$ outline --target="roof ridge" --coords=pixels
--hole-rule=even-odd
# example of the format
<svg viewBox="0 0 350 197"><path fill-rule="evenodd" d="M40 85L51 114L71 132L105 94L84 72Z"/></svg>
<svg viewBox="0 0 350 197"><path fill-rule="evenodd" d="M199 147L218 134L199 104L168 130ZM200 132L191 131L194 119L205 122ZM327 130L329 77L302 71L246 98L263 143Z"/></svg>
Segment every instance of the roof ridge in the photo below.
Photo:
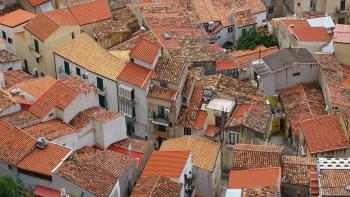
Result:
<svg viewBox="0 0 350 197"><path fill-rule="evenodd" d="M160 179L160 175L158 175L157 179L149 195L149 197L151 197L154 190L155 189L159 179Z"/></svg>

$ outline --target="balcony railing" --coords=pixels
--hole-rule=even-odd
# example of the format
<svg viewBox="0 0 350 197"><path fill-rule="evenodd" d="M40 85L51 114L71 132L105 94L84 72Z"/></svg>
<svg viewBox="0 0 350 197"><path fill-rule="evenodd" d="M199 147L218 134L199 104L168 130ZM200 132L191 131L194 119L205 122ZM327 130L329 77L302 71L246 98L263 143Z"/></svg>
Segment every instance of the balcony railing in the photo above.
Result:
<svg viewBox="0 0 350 197"><path fill-rule="evenodd" d="M150 118L149 118L153 124L156 124L165 126L169 126L169 120L167 116L161 116L157 115L153 112L152 114L151 112Z"/></svg>

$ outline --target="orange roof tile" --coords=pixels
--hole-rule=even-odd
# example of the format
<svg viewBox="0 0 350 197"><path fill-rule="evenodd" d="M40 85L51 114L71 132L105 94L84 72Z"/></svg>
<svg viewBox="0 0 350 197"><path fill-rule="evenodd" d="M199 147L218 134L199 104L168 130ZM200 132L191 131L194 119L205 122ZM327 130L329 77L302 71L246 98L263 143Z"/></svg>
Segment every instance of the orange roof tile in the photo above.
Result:
<svg viewBox="0 0 350 197"><path fill-rule="evenodd" d="M12 71L7 71L3 72L4 76L5 84L5 88L3 89L7 89L17 84L33 79L34 77L28 74L21 70L10 70Z"/></svg>
<svg viewBox="0 0 350 197"><path fill-rule="evenodd" d="M83 128L93 120L93 119L99 121L106 121L111 120L117 117L123 115L119 112L115 112L109 111L103 108L99 107L93 107L81 112L73 118L69 124L70 125L76 129L81 129ZM94 118L93 116L94 114Z"/></svg>
<svg viewBox="0 0 350 197"><path fill-rule="evenodd" d="M262 45L260 46L253 50L238 50L233 52L233 55L239 67L247 68L248 67L251 65L252 61L258 60L258 59L272 54L278 51L278 47L276 46L268 48L267 48Z"/></svg>
<svg viewBox="0 0 350 197"><path fill-rule="evenodd" d="M17 128L12 126L4 121L0 121L0 135L2 136L0 139L0 160L4 161L9 164L14 165L15 165L19 162L35 148L36 140L25 133L21 130Z"/></svg>
<svg viewBox="0 0 350 197"><path fill-rule="evenodd" d="M75 76L73 77L68 77L60 81L64 84L70 87L76 91L80 93L94 91L92 90L96 90L96 87L86 82L79 77Z"/></svg>
<svg viewBox="0 0 350 197"><path fill-rule="evenodd" d="M249 112L251 109L253 104L249 103L243 103L245 104L238 105L234 112L233 113L230 119L227 121L226 126L227 127L235 127L235 126L243 124L243 123L246 119L248 116Z"/></svg>
<svg viewBox="0 0 350 197"><path fill-rule="evenodd" d="M59 81L57 81L54 85L35 102L29 109L29 111L39 118L43 118L48 115L48 113L56 107L62 110L69 104L78 96L78 92Z"/></svg>
<svg viewBox="0 0 350 197"><path fill-rule="evenodd" d="M34 7L40 5L49 1L50 0L28 0L30 4Z"/></svg>
<svg viewBox="0 0 350 197"><path fill-rule="evenodd" d="M29 80L16 84L7 90L9 91L14 88L17 87L21 89L32 96L36 97L40 97L42 95L54 85L57 81L56 79L50 76L46 76L42 77L36 78Z"/></svg>
<svg viewBox="0 0 350 197"><path fill-rule="evenodd" d="M232 69L236 68L239 66L236 64L231 60L220 60L216 62L216 70Z"/></svg>
<svg viewBox="0 0 350 197"><path fill-rule="evenodd" d="M35 17L27 24L23 27L30 32L41 41L43 42L53 33L61 26L72 25L77 25L77 23L74 17L68 9L57 9L48 11L39 14Z"/></svg>
<svg viewBox="0 0 350 197"><path fill-rule="evenodd" d="M220 130L219 128L213 125L209 125L204 134L204 136L210 137L214 137L219 134Z"/></svg>
<svg viewBox="0 0 350 197"><path fill-rule="evenodd" d="M118 75L117 79L128 83L144 89L147 87L152 71L142 66L136 64L130 61L123 69L119 75Z"/></svg>
<svg viewBox="0 0 350 197"><path fill-rule="evenodd" d="M152 176L161 176L167 178L180 178L183 171L184 171L186 164L190 157L190 152L188 151L153 151L143 171L141 176L143 177Z"/></svg>
<svg viewBox="0 0 350 197"><path fill-rule="evenodd" d="M336 150L340 149L344 149L350 147L350 143L349 140L340 124L340 120L336 114L330 114L328 115L322 116L301 122L301 131L302 131L308 148L311 153L316 153Z"/></svg>
<svg viewBox="0 0 350 197"><path fill-rule="evenodd" d="M3 90L1 88L0 91L0 112L2 112L11 106L15 104L14 100L13 99L10 94L9 94Z"/></svg>
<svg viewBox="0 0 350 197"><path fill-rule="evenodd" d="M78 5L70 8L69 9L73 15L80 25L84 25L104 20L111 19L112 19L112 15L110 10L109 5L107 0L97 0L86 3Z"/></svg>
<svg viewBox="0 0 350 197"><path fill-rule="evenodd" d="M177 183L167 178L160 176L155 176L153 177L140 177L132 191L131 196L132 197L142 197L140 196L147 197L154 197L159 196L157 197L166 196L181 196L182 189L182 185L181 183Z"/></svg>
<svg viewBox="0 0 350 197"><path fill-rule="evenodd" d="M194 128L197 129L203 129L207 120L208 113L206 111L200 110L198 113L195 123Z"/></svg>
<svg viewBox="0 0 350 197"><path fill-rule="evenodd" d="M152 90L150 91L149 92L148 97L151 98L159 99L169 101L175 101L177 97L177 91L169 88L165 88L154 86Z"/></svg>
<svg viewBox="0 0 350 197"><path fill-rule="evenodd" d="M0 24L10 27L15 27L24 23L30 20L36 16L36 15L30 12L21 9L17 9L19 10L16 10L0 17Z"/></svg>
<svg viewBox="0 0 350 197"><path fill-rule="evenodd" d="M229 183L228 188L233 189L253 188L257 187L272 186L276 186L279 188L281 176L281 168L279 167L272 167L268 168L256 168L244 170L231 170L230 173Z"/></svg>
<svg viewBox="0 0 350 197"><path fill-rule="evenodd" d="M153 64L161 47L160 46L160 45L151 41L144 37L141 37L137 42L135 46L130 52L129 56L132 57L142 60L148 63Z"/></svg>
<svg viewBox="0 0 350 197"><path fill-rule="evenodd" d="M17 167L28 171L37 173L45 175L51 175L52 172L61 161L66 157L67 157L71 150L70 149L60 145L49 143L42 149L40 148L35 148L32 152L19 163Z"/></svg>
<svg viewBox="0 0 350 197"><path fill-rule="evenodd" d="M48 121L31 126L22 129L26 132L26 133L35 138L44 137L48 140L51 141L56 139L74 132L76 132L76 130L62 121L57 119L53 119Z"/></svg>

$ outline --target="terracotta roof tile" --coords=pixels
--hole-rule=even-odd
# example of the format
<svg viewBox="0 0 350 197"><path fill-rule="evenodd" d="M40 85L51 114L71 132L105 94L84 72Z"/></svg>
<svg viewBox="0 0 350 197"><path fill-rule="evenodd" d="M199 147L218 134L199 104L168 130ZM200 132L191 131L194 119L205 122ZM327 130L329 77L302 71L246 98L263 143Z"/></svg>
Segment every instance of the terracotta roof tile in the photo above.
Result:
<svg viewBox="0 0 350 197"><path fill-rule="evenodd" d="M73 15L80 25L84 25L104 20L112 19L112 15L110 10L109 5L107 0L95 0L93 1L71 7L69 9ZM91 10L96 10L92 12Z"/></svg>
<svg viewBox="0 0 350 197"><path fill-rule="evenodd" d="M236 144L233 151L232 169L247 169L252 168L271 167L275 167L280 166L280 164L281 154L282 150L280 146L261 145L241 144Z"/></svg>
<svg viewBox="0 0 350 197"><path fill-rule="evenodd" d="M253 130L258 133L267 134L270 128L272 115L268 106L265 102L258 102L253 105L248 114L247 118L243 123L244 126L249 128Z"/></svg>
<svg viewBox="0 0 350 197"><path fill-rule="evenodd" d="M315 171L316 171L316 159L314 158L310 158L298 156L282 156L281 164L282 172L282 183L284 183L296 185L303 185L308 186L310 183L310 175L309 177L310 172Z"/></svg>
<svg viewBox="0 0 350 197"><path fill-rule="evenodd" d="M341 170L341 169L329 169L325 170L321 170L319 174L319 179L321 187L320 188L320 194L330 196L348 196L350 195L350 191L346 190L345 188L348 184L349 186L350 178L350 170L346 169Z"/></svg>
<svg viewBox="0 0 350 197"><path fill-rule="evenodd" d="M266 186L264 187L246 188L245 187L242 191L242 197L253 197L251 196L258 197L278 197L278 188L275 186Z"/></svg>
<svg viewBox="0 0 350 197"><path fill-rule="evenodd" d="M115 146L122 148L126 150L129 150L129 146L131 146L131 151L142 153L146 153L148 150L153 149L154 149L154 145L152 141L142 140L131 138L130 137L126 139L113 144Z"/></svg>
<svg viewBox="0 0 350 197"><path fill-rule="evenodd" d="M100 121L106 121L111 120L121 115L121 114L122 113L109 111L103 108L99 107L95 107L91 108L81 112L73 118L69 124L69 125L78 130L83 128L94 119Z"/></svg>
<svg viewBox="0 0 350 197"><path fill-rule="evenodd" d="M1 49L0 52L0 64L7 63L20 60L22 59L20 58L14 53L10 50L8 49ZM1 70L3 70L2 68Z"/></svg>
<svg viewBox="0 0 350 197"><path fill-rule="evenodd" d="M77 92L73 89L65 85L61 82L57 81L53 86L38 99L37 100L29 109L29 111L39 118L43 118L48 115L49 112L55 108L59 108L59 109L63 110L78 96L78 92Z"/></svg>
<svg viewBox="0 0 350 197"><path fill-rule="evenodd" d="M236 0L232 1L232 10L238 10L250 8L253 15L255 15L262 12L266 11L266 8L264 4L261 0ZM228 1L231 2L230 0Z"/></svg>
<svg viewBox="0 0 350 197"><path fill-rule="evenodd" d="M28 74L21 70L10 70L12 71L7 71L3 72L4 75L5 85L4 89L6 89L15 85L19 83L20 83L33 79L34 77Z"/></svg>
<svg viewBox="0 0 350 197"><path fill-rule="evenodd" d="M228 127L235 127L243 124L246 120L253 104L249 103L243 103L245 104L238 105L232 114L232 115L228 121L227 122L225 126Z"/></svg>
<svg viewBox="0 0 350 197"><path fill-rule="evenodd" d="M67 135L76 132L76 130L62 121L57 119L53 119L45 122L30 126L22 129L22 130L34 138L45 137L46 140L52 141L56 139Z"/></svg>
<svg viewBox="0 0 350 197"><path fill-rule="evenodd" d="M27 80L13 84L13 86L8 87L7 91L10 91L15 88L18 88L29 94L34 97L37 98L44 94L47 91L57 82L57 80L50 76L44 76L46 77L32 78L32 77ZM15 99L17 98L21 98L21 96L13 95Z"/></svg>
<svg viewBox="0 0 350 197"><path fill-rule="evenodd" d="M109 150L105 151L102 151L98 149L85 147L74 152L58 169L56 173L57 175L78 186L94 195L104 197L108 197L112 191L117 181L119 176L131 167L135 161L128 156L114 152Z"/></svg>
<svg viewBox="0 0 350 197"><path fill-rule="evenodd" d="M67 157L71 150L68 148L56 144L48 143L43 149L39 148L35 148L31 153L20 162L17 166L19 169L23 169L28 171L37 173L45 175L51 175L52 172L65 157Z"/></svg>
<svg viewBox="0 0 350 197"><path fill-rule="evenodd" d="M256 23L255 19L252 14L251 9L245 9L243 10L239 10L235 11L233 15L234 17L235 23L238 27L242 27L255 24Z"/></svg>
<svg viewBox="0 0 350 197"><path fill-rule="evenodd" d="M236 64L238 64L238 66L243 68L247 68L251 65L252 61L258 60L259 58L267 56L272 54L278 51L278 47L276 46L268 48L267 48L263 46L258 46L256 49L252 50L238 50L233 52L233 55L235 59Z"/></svg>
<svg viewBox="0 0 350 197"><path fill-rule="evenodd" d="M190 155L191 155L189 151L153 151L141 175L142 177L155 176L161 176L167 178L180 178L186 166L187 161L190 159Z"/></svg>
<svg viewBox="0 0 350 197"><path fill-rule="evenodd" d="M213 125L209 125L206 130L204 134L204 136L208 137L212 137L212 138L219 134L220 132L220 131L219 127L217 127Z"/></svg>
<svg viewBox="0 0 350 197"><path fill-rule="evenodd" d="M187 74L186 80L183 86L183 90L182 95L188 97L190 93L192 85L195 85L192 83L195 83L195 79L193 74L192 73L188 73L188 76Z"/></svg>
<svg viewBox="0 0 350 197"><path fill-rule="evenodd" d="M69 60L93 73L97 74L112 80L116 80L117 76L120 74L124 67L125 63L124 61L117 58L108 52L104 49L90 37L84 33L78 36L74 39L66 44L62 47L55 51L56 54Z"/></svg>
<svg viewBox="0 0 350 197"><path fill-rule="evenodd" d="M222 70L229 69L233 69L238 67L238 64L236 64L231 60L220 60L216 61L216 70Z"/></svg>
<svg viewBox="0 0 350 197"><path fill-rule="evenodd" d="M345 133L346 132L342 127L339 119L336 114L331 114L329 115L322 116L307 120L301 122L301 128L308 148L311 153L315 153L331 151L341 149L345 149L350 147L350 143L348 138Z"/></svg>
<svg viewBox="0 0 350 197"><path fill-rule="evenodd" d="M27 24L23 27L30 32L41 41L43 42L56 31L59 27L63 26L72 25L77 25L77 23L70 11L67 9L57 9L48 11L39 14L35 17ZM41 27L46 27L44 28Z"/></svg>
<svg viewBox="0 0 350 197"><path fill-rule="evenodd" d="M150 77L151 77L152 71L142 66L136 64L130 61L124 68L120 73L118 76L118 80L120 80L144 89L148 86Z"/></svg>
<svg viewBox="0 0 350 197"><path fill-rule="evenodd" d="M25 133L21 130L12 126L4 121L0 121L0 135L4 137L0 137L0 160L4 161L9 164L14 165L16 165L35 148L36 140Z"/></svg>
<svg viewBox="0 0 350 197"><path fill-rule="evenodd" d="M144 37L141 37L138 41L135 46L130 52L130 57L134 57L141 60L151 64L154 62L158 54L161 47L159 44L155 43Z"/></svg>
<svg viewBox="0 0 350 197"><path fill-rule="evenodd" d="M62 80L60 80L62 83L70 87L76 91L80 93L89 92L97 89L96 88L96 87L86 82L80 78L76 76L74 77L68 77Z"/></svg>
<svg viewBox="0 0 350 197"><path fill-rule="evenodd" d="M163 142L160 151L190 151L193 159L192 160L193 166L195 166L203 169L212 172L216 164L217 157L220 152L220 145L216 143L199 137L193 136L184 136L179 138L169 139Z"/></svg>
<svg viewBox="0 0 350 197"><path fill-rule="evenodd" d="M172 59L164 57L160 57L158 60L153 72L152 76L152 80L154 80L171 83L173 84L177 84L179 83L187 65L186 65L185 61L177 59Z"/></svg>
<svg viewBox="0 0 350 197"><path fill-rule="evenodd" d="M336 25L333 38L333 42L338 43L350 43L350 25L336 24Z"/></svg>
<svg viewBox="0 0 350 197"><path fill-rule="evenodd" d="M40 119L32 114L28 111L24 110L25 111L20 111L16 113L13 113L7 116L1 117L1 120L6 122L14 126L19 128L23 128L27 127L40 123L41 121Z"/></svg>
<svg viewBox="0 0 350 197"><path fill-rule="evenodd" d="M140 177L135 186L132 193L131 192L131 197L151 197L170 196L181 196L182 186L182 184L171 181L170 179L159 176L155 176L151 177Z"/></svg>
<svg viewBox="0 0 350 197"><path fill-rule="evenodd" d="M194 128L197 129L203 129L207 121L208 113L206 111L200 110L198 113L195 123Z"/></svg>
<svg viewBox="0 0 350 197"><path fill-rule="evenodd" d="M154 86L152 90L153 91L149 91L148 97L151 98L159 99L169 101L175 101L178 95L176 90L175 90L168 88L164 88L156 86Z"/></svg>
<svg viewBox="0 0 350 197"><path fill-rule="evenodd" d="M38 6L49 1L50 0L28 0L31 5L35 7L36 6Z"/></svg>
<svg viewBox="0 0 350 197"><path fill-rule="evenodd" d="M4 91L5 90L0 89L0 113L7 109L8 108L13 105L15 105L15 103L11 96L11 95Z"/></svg>
<svg viewBox="0 0 350 197"><path fill-rule="evenodd" d="M268 168L255 168L244 170L231 170L230 173L228 188L233 189L254 188L259 187L272 186L276 186L276 188L279 192L279 188L281 177L281 168L279 167L270 167Z"/></svg>
<svg viewBox="0 0 350 197"><path fill-rule="evenodd" d="M32 13L21 9L17 9L17 10L11 12L0 17L0 24L10 27L15 27L19 25L23 24L35 17L36 15Z"/></svg>

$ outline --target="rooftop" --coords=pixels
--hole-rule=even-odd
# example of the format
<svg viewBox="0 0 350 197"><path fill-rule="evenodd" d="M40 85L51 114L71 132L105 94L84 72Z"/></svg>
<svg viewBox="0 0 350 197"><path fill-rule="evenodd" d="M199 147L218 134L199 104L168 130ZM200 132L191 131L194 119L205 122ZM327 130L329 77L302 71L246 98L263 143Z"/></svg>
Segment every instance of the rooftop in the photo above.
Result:
<svg viewBox="0 0 350 197"><path fill-rule="evenodd" d="M243 124L246 120L251 109L253 104L249 103L242 103L244 104L237 105L237 106L232 114L230 118L227 122L225 126L228 127L234 127L238 126L243 125Z"/></svg>
<svg viewBox="0 0 350 197"><path fill-rule="evenodd" d="M62 4L63 4L68 8L84 4L92 2L94 0L62 0Z"/></svg>
<svg viewBox="0 0 350 197"><path fill-rule="evenodd" d="M59 81L57 81L54 85L39 98L36 100L34 104L30 106L29 111L39 118L43 118L47 116L49 112L51 112L54 108L58 108L62 110L63 110L78 96L78 92Z"/></svg>
<svg viewBox="0 0 350 197"><path fill-rule="evenodd" d="M232 169L242 169L257 168L272 167L276 167L280 166L280 162L282 149L280 146L262 145L240 144L236 144L233 150L233 154Z"/></svg>
<svg viewBox="0 0 350 197"><path fill-rule="evenodd" d="M279 167L271 167L267 168L255 168L244 170L231 170L230 173L228 188L234 189L253 188L259 187L274 186L279 187L281 178L281 168Z"/></svg>
<svg viewBox="0 0 350 197"><path fill-rule="evenodd" d="M203 129L205 126L207 120L208 114L206 111L200 110L198 113L195 123L194 128L197 129Z"/></svg>
<svg viewBox="0 0 350 197"><path fill-rule="evenodd" d="M80 93L89 92L97 89L96 88L96 87L86 82L80 78L76 76L72 77L71 76L61 80L62 83L70 87L76 91Z"/></svg>
<svg viewBox="0 0 350 197"><path fill-rule="evenodd" d="M213 125L208 125L207 129L205 131L204 136L213 138L220 133L220 128Z"/></svg>
<svg viewBox="0 0 350 197"><path fill-rule="evenodd" d="M94 195L104 197L109 197L120 175L130 168L130 167L135 160L125 155L114 152L109 150L105 151L102 151L98 149L85 147L76 151L68 158L63 163L56 172L57 175L78 186Z"/></svg>
<svg viewBox="0 0 350 197"><path fill-rule="evenodd" d="M213 171L216 164L216 161L220 152L220 144L198 137L194 136L184 136L179 138L169 139L163 142L160 151L190 151L192 156L192 162L193 166L195 166L211 172Z"/></svg>
<svg viewBox="0 0 350 197"><path fill-rule="evenodd" d="M141 37L137 42L135 46L130 52L129 56L132 58L133 57L146 62L150 64L153 64L156 59L158 54L159 54L161 46L156 43L151 41L145 37Z"/></svg>
<svg viewBox="0 0 350 197"><path fill-rule="evenodd" d="M153 80L175 84L179 84L186 67L187 67L185 61L178 59L172 59L164 57L160 57L154 69L151 80L152 79Z"/></svg>
<svg viewBox="0 0 350 197"><path fill-rule="evenodd" d="M10 124L14 126L15 127L22 128L29 127L36 124L40 123L41 121L40 119L28 111L24 110L18 112L2 117L1 116L1 120Z"/></svg>
<svg viewBox="0 0 350 197"><path fill-rule="evenodd" d="M342 127L339 119L336 114L330 114L326 115L307 120L301 122L301 129L303 133L306 143L310 153L317 153L337 150L340 149L345 149L350 147L350 143L348 138L345 133L346 132Z"/></svg>
<svg viewBox="0 0 350 197"><path fill-rule="evenodd" d="M0 24L10 27L12 27L12 28L25 23L35 17L36 15L32 13L21 9L17 9L17 10L11 12L0 17Z"/></svg>
<svg viewBox="0 0 350 197"><path fill-rule="evenodd" d="M300 127L300 121L306 120L314 117L321 116L327 114L325 108L326 108L322 93L321 87L316 83L311 83L309 84L300 84L295 86L280 93L280 97L286 114L291 125L292 131L294 135L299 135Z"/></svg>
<svg viewBox="0 0 350 197"><path fill-rule="evenodd" d="M130 61L129 64L128 62L118 76L117 79L128 83L137 87L139 87L145 89L148 87L149 81L150 78L152 74L152 70L148 69L144 67L134 63Z"/></svg>
<svg viewBox="0 0 350 197"><path fill-rule="evenodd" d="M284 48L286 49L281 49L278 51L270 55L266 56L262 58L263 60L266 64L271 72L274 72L285 68L293 65L299 63L317 64L317 62L312 55L307 49L303 48L294 48L288 49L290 48Z"/></svg>
<svg viewBox="0 0 350 197"><path fill-rule="evenodd" d="M148 97L151 98L159 99L169 101L175 101L177 97L178 96L177 91L169 88L165 88L156 86L153 86L153 89L150 91L149 92Z"/></svg>
<svg viewBox="0 0 350 197"><path fill-rule="evenodd" d="M131 197L137 197L146 196L150 197L167 196L181 196L182 184L174 182L167 178L161 177L163 176L153 176L151 177L140 177L137 182L131 194Z"/></svg>
<svg viewBox="0 0 350 197"><path fill-rule="evenodd" d="M77 25L77 23L74 17L68 9L55 9L50 11L42 12L40 13L24 26L24 28L30 32L37 38L41 41L43 42L55 32L58 28L62 26L73 25ZM41 27L45 26L45 28ZM47 0L45 0L46 3Z"/></svg>
<svg viewBox="0 0 350 197"><path fill-rule="evenodd" d="M21 60L20 58L16 56L17 55L10 50L8 49L3 49L1 50L0 51L0 64L2 64L14 61Z"/></svg>
<svg viewBox="0 0 350 197"><path fill-rule="evenodd" d="M239 27L246 27L244 26L254 25L256 22L254 17L251 11L251 9L241 9L243 10L238 10L233 13L234 18L236 26Z"/></svg>
<svg viewBox="0 0 350 197"><path fill-rule="evenodd" d="M142 177L157 176L161 176L167 178L180 178L186 166L187 161L190 159L191 153L188 151L153 151L141 175Z"/></svg>
<svg viewBox="0 0 350 197"><path fill-rule="evenodd" d="M333 39L333 42L338 43L350 43L350 25L337 24L335 28Z"/></svg>
<svg viewBox="0 0 350 197"><path fill-rule="evenodd" d="M17 165L18 168L32 172L41 174L46 175L51 175L53 171L64 159L64 158L68 156L71 150L70 149L60 145L49 143L42 149L40 148L36 148Z"/></svg>
<svg viewBox="0 0 350 197"><path fill-rule="evenodd" d="M350 170L346 169L329 169L325 170L321 170L319 173L320 190L320 194L324 195L333 196L346 196L350 195L350 191L345 189L345 187L349 185L350 179Z"/></svg>
<svg viewBox="0 0 350 197"><path fill-rule="evenodd" d="M3 121L0 121L0 135L3 136L7 136L0 139L0 159L11 165L16 165L25 157L35 148L36 140L25 133L21 130Z"/></svg>
<svg viewBox="0 0 350 197"><path fill-rule="evenodd" d="M339 79L339 72L334 74L333 73L333 77L338 79L338 81L330 81L328 82L328 86L330 97L330 99L329 99L333 106L339 106L343 107L348 108L350 107L350 67L346 65L343 65L343 71L342 73L343 77Z"/></svg>
<svg viewBox="0 0 350 197"><path fill-rule="evenodd" d="M21 70L9 70L11 71L7 71L3 72L4 75L5 85L4 89L6 89L11 87L19 83L20 83L33 79L34 77L28 74Z"/></svg>
<svg viewBox="0 0 350 197"><path fill-rule="evenodd" d="M55 51L55 53L62 57L67 59L91 72L115 81L118 76L122 71L124 67L125 63L124 61L117 58L108 52L104 49L90 37L84 33L78 36L74 39L69 42L62 47Z"/></svg>
<svg viewBox="0 0 350 197"><path fill-rule="evenodd" d="M253 196L258 197L263 197L267 196L272 197L278 197L278 187L274 186L267 186L263 187L247 188L244 188L242 191L242 196L247 197Z"/></svg>
<svg viewBox="0 0 350 197"><path fill-rule="evenodd" d="M310 175L309 175L311 171L316 171L316 160L315 158L311 158L298 156L282 156L281 164L282 172L282 183L284 183L296 185L301 185L308 186L310 183Z"/></svg>
<svg viewBox="0 0 350 197"><path fill-rule="evenodd" d="M4 91L5 90L0 89L0 113L7 109L8 108L13 105L15 105L15 103L11 96L11 95Z"/></svg>
<svg viewBox="0 0 350 197"><path fill-rule="evenodd" d="M56 139L67 135L76 132L76 130L62 121L57 119L47 121L24 128L23 129L24 133L25 132L36 139L40 137L44 137L46 139L50 141L52 141Z"/></svg>
<svg viewBox="0 0 350 197"><path fill-rule="evenodd" d="M29 2L33 7L38 6L47 2L49 1L47 0L28 0Z"/></svg>
<svg viewBox="0 0 350 197"><path fill-rule="evenodd" d="M274 46L274 47L267 48L262 45L260 46L253 50L238 50L233 52L233 56L235 59L235 61L240 67L247 68L251 65L252 61L254 61L262 57L265 57L274 53L278 51L278 47Z"/></svg>
<svg viewBox="0 0 350 197"><path fill-rule="evenodd" d="M112 14L110 10L109 5L107 0L92 0L94 1L87 2L83 4L76 5L72 7L69 8L70 11L80 25L85 25L105 20L112 19ZM99 11L92 12L90 11L93 10L97 10Z"/></svg>
<svg viewBox="0 0 350 197"><path fill-rule="evenodd" d="M101 121L106 121L114 119L122 114L118 113L120 112L115 112L109 111L103 108L99 107L94 107L92 108L91 108L81 112L73 118L69 124L69 125L78 130L82 129L83 128L94 119L94 120Z"/></svg>
<svg viewBox="0 0 350 197"><path fill-rule="evenodd" d="M154 147L154 145L152 141L143 140L131 138L130 137L126 139L113 144L115 146L122 148L126 150L129 150L129 147L131 147L131 151L142 153L144 153L148 151L149 149L153 149Z"/></svg>

